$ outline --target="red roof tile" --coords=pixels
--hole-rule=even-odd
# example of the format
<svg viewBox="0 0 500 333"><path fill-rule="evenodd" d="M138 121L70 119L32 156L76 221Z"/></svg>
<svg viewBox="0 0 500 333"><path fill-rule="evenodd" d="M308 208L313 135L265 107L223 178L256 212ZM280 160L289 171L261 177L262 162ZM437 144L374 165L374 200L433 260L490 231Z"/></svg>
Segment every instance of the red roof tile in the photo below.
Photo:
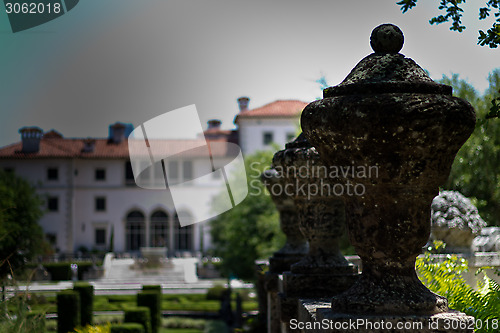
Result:
<svg viewBox="0 0 500 333"><path fill-rule="evenodd" d="M304 108L308 103L302 101L296 100L279 100L255 109L247 110L241 112L237 115L235 119L235 123L237 123L238 119L245 118L252 118L256 117L263 118L289 118L298 117Z"/></svg>
<svg viewBox="0 0 500 333"><path fill-rule="evenodd" d="M93 159L99 159L103 158L110 159L129 159L128 140L124 140L118 144L110 142L106 139L95 139L94 151L90 152L82 151L86 139L48 137L50 138L41 138L39 151L35 153L22 153L22 141L0 148L0 159L32 159L55 158L70 158ZM193 149L203 143L203 140L165 140L165 144L160 146L163 148L161 154L173 155L180 154L184 157L196 157L201 151ZM214 143L212 146L212 156L222 157L227 155L230 148L223 144L214 144L228 142L222 138L217 140L208 140L209 144Z"/></svg>

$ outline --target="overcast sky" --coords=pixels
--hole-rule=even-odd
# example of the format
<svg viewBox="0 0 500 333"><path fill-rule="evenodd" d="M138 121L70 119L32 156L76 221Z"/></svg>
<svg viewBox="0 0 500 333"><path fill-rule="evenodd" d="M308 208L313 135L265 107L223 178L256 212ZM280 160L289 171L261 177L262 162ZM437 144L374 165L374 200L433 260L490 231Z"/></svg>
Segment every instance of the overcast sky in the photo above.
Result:
<svg viewBox="0 0 500 333"><path fill-rule="evenodd" d="M418 6L404 15L394 0L361 0L343 1L323 0L295 1L141 0L82 0L73 10L50 22L23 32L12 34L2 2L0 6L0 64L1 68L0 97L2 107L0 115L0 147L19 140L18 129L24 126L39 126L45 131L56 129L67 137L106 137L108 125L117 121L132 123L136 126L165 112L196 103L204 127L210 118L223 119L223 128L232 128L237 108L236 99L241 96L250 97L250 108L258 107L278 99L297 99L309 102L322 95L319 86L315 81L323 74L331 85L337 85L361 59L370 53L369 38L372 29L382 23L395 23L405 33L405 44L401 52L429 71L434 80L457 72L482 92L487 86L487 74L500 65L499 50L476 46L478 28L488 29L488 21L481 26L477 21L477 8L482 1L467 5L463 22L468 28L461 34L448 30L449 25L430 26L428 20L437 13L438 0L420 0Z"/></svg>

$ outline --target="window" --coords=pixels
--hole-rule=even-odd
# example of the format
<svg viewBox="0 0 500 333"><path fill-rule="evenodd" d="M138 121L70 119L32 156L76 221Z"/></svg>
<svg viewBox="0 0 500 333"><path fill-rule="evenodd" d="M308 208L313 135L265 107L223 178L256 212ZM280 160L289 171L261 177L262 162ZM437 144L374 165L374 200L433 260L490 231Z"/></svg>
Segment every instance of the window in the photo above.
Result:
<svg viewBox="0 0 500 333"><path fill-rule="evenodd" d="M126 251L138 251L141 247L145 246L145 217L143 213L139 211L132 211L127 215L126 220Z"/></svg>
<svg viewBox="0 0 500 333"><path fill-rule="evenodd" d="M95 169L95 180L98 181L104 181L106 178L106 169L102 168L97 168L99 169Z"/></svg>
<svg viewBox="0 0 500 333"><path fill-rule="evenodd" d="M132 166L130 161L127 161L125 165L125 182L127 185L134 184L135 184L135 181L133 173Z"/></svg>
<svg viewBox="0 0 500 333"><path fill-rule="evenodd" d="M270 145L273 141L273 133L271 132L264 132L263 135L263 144L266 145Z"/></svg>
<svg viewBox="0 0 500 333"><path fill-rule="evenodd" d="M106 229L104 228L96 228L95 231L95 245L105 245L106 243Z"/></svg>
<svg viewBox="0 0 500 333"><path fill-rule="evenodd" d="M186 180L192 180L193 178L193 170L192 161L184 161L183 164L183 179Z"/></svg>
<svg viewBox="0 0 500 333"><path fill-rule="evenodd" d="M49 211L53 212L57 212L58 210L58 197L48 197L47 203L47 207Z"/></svg>
<svg viewBox="0 0 500 333"><path fill-rule="evenodd" d="M54 168L52 167L47 169L47 180L51 180L53 181L58 180L58 168Z"/></svg>
<svg viewBox="0 0 500 333"><path fill-rule="evenodd" d="M102 212L102 211L106 211L106 198L104 197L96 197L95 200L95 211Z"/></svg>
<svg viewBox="0 0 500 333"><path fill-rule="evenodd" d="M174 239L175 243L175 250L186 251L193 251L193 225L188 225L184 227L180 227L179 216L177 213L174 217L174 222L176 226L175 231L175 235ZM185 221L191 218L191 214L184 212L179 213L183 215L183 220Z"/></svg>
<svg viewBox="0 0 500 333"><path fill-rule="evenodd" d="M165 212L161 211L156 211L151 215L150 232L150 246L155 247L166 247L168 240L168 233L169 229L168 220L168 216Z"/></svg>
<svg viewBox="0 0 500 333"><path fill-rule="evenodd" d="M292 141L296 137L295 133L290 133L292 132L286 134L286 142L288 142Z"/></svg>

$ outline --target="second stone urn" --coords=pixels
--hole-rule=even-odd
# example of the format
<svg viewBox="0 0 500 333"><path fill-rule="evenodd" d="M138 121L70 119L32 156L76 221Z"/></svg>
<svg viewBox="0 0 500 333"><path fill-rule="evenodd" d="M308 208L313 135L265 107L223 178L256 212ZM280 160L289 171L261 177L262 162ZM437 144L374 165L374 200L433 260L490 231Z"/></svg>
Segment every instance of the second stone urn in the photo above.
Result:
<svg viewBox="0 0 500 333"><path fill-rule="evenodd" d="M446 180L456 153L474 130L475 114L470 104L461 99L453 97L451 87L435 83L414 61L398 53L403 44L403 34L397 26L386 24L375 28L371 36L371 44L374 52L362 60L340 85L324 89L324 98L308 105L303 111L301 121L303 131L308 140L317 149L326 166L342 168L340 175L345 187L356 189L353 195L345 195L348 228L350 239L362 261L363 271L360 279L346 292L333 298L332 307L333 312L352 314L429 315L448 311L447 300L429 291L419 280L415 271L415 261L430 236L430 206L440 187Z"/></svg>

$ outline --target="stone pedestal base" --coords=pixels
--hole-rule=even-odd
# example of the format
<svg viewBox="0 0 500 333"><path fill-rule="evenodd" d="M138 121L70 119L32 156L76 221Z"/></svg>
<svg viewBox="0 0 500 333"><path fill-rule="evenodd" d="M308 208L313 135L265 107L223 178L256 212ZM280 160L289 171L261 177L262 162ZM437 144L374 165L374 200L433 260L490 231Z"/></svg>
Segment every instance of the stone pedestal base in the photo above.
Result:
<svg viewBox="0 0 500 333"><path fill-rule="evenodd" d="M355 283L359 276L358 273L350 275L314 274L298 274L290 272L283 272L283 292L279 294L279 304L278 308L281 322L288 326L291 320L298 318L299 299L310 298L331 297L339 294L347 290Z"/></svg>
<svg viewBox="0 0 500 333"><path fill-rule="evenodd" d="M265 282L267 294L267 333L279 333L281 330L281 325L278 305L279 301L278 296L282 282L282 276L279 274L267 272L265 276Z"/></svg>
<svg viewBox="0 0 500 333"><path fill-rule="evenodd" d="M294 332L323 333L355 333L359 332L374 333L392 332L419 333L474 333L474 318L454 310L443 313L431 315L410 315L402 316L380 315L357 315L341 314L332 312L329 302L323 299L321 300L300 300L299 315L296 321L290 321L290 327Z"/></svg>

